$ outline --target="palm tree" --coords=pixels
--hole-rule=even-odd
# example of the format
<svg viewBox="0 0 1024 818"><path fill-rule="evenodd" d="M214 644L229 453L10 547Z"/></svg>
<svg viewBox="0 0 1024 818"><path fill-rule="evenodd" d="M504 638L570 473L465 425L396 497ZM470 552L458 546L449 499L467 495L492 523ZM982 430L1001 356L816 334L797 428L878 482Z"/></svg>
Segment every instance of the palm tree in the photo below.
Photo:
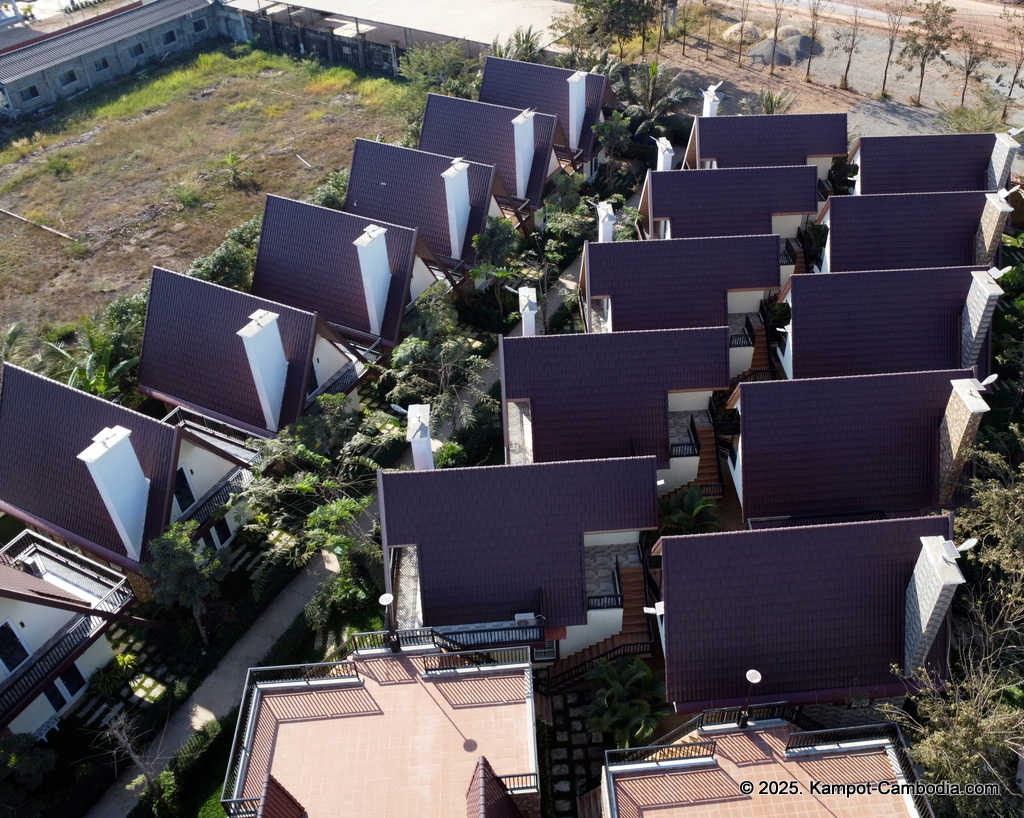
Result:
<svg viewBox="0 0 1024 818"><path fill-rule="evenodd" d="M664 682L656 677L648 664L641 657L629 661L621 659L614 663L599 658L587 676L595 691L595 700L584 708L588 731L611 734L618 748L642 746L650 741L660 720L672 711L664 698Z"/></svg>
<svg viewBox="0 0 1024 818"><path fill-rule="evenodd" d="M133 319L123 326L111 326L99 316L81 318L74 332L74 343L70 346L60 343L48 342L43 349L40 358L43 370L49 377L66 382L70 386L110 400L117 398L121 393L123 382L139 362L138 352L141 333L141 323Z"/></svg>
<svg viewBox="0 0 1024 818"><path fill-rule="evenodd" d="M541 32L533 30L532 25L524 29L518 26L503 46L496 37L491 46L491 54L496 57L526 62L537 63L542 61L543 49L541 42Z"/></svg>
<svg viewBox="0 0 1024 818"><path fill-rule="evenodd" d="M689 102L697 98L694 92L682 87L680 73L670 74L668 68L655 60L649 64L620 69L613 87L619 98L625 102L624 116L630 119L635 127L634 132L637 136L663 137L669 132L664 122L669 116L678 112Z"/></svg>
<svg viewBox="0 0 1024 818"><path fill-rule="evenodd" d="M722 527L721 522L717 515L715 501L703 496L698 486L691 486L685 493L672 495L659 500L659 531L662 536L696 534L720 531Z"/></svg>
<svg viewBox="0 0 1024 818"><path fill-rule="evenodd" d="M15 364L24 365L29 361L33 339L25 323L20 320L7 325L0 330L0 362L7 362Z"/></svg>

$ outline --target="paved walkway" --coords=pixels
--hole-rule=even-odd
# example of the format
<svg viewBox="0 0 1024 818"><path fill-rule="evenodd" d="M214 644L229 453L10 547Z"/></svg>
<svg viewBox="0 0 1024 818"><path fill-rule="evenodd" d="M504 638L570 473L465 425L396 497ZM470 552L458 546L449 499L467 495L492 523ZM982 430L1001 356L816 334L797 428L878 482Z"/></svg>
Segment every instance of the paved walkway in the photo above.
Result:
<svg viewBox="0 0 1024 818"><path fill-rule="evenodd" d="M226 655L196 691L173 715L162 732L146 750L145 757L154 759L156 772L162 771L170 759L192 734L208 721L226 715L239 704L248 668L257 665L273 644L301 611L319 583L330 573L338 570L337 559L331 555L324 555L312 563L285 588ZM97 804L87 813L87 818L113 818L126 815L137 801L138 793L126 788L141 772L132 765L122 773Z"/></svg>

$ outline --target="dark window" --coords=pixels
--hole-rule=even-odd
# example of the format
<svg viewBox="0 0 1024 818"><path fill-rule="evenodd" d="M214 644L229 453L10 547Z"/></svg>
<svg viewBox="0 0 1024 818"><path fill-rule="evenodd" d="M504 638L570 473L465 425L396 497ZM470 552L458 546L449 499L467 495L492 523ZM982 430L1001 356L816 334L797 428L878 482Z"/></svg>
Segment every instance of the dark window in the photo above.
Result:
<svg viewBox="0 0 1024 818"><path fill-rule="evenodd" d="M33 85L19 92L22 102L27 102L40 96L40 94L36 85Z"/></svg>
<svg viewBox="0 0 1024 818"><path fill-rule="evenodd" d="M205 31L207 28L207 21L204 19L200 19L193 22L193 28L195 33L199 33Z"/></svg>
<svg viewBox="0 0 1024 818"><path fill-rule="evenodd" d="M74 70L69 70L59 75L59 81L62 86L67 86L76 82L77 82L77 76Z"/></svg>
<svg viewBox="0 0 1024 818"><path fill-rule="evenodd" d="M51 684L44 690L44 694L56 712L60 712L67 703L68 700L60 689L55 684Z"/></svg>
<svg viewBox="0 0 1024 818"><path fill-rule="evenodd" d="M223 517L214 524L214 529L221 546L223 546L231 539L232 535L228 522Z"/></svg>
<svg viewBox="0 0 1024 818"><path fill-rule="evenodd" d="M72 664L58 678L63 684L70 696L73 696L86 685L86 681L76 665Z"/></svg>
<svg viewBox="0 0 1024 818"><path fill-rule="evenodd" d="M107 58L103 57L95 62L94 67L97 72L100 72L109 69L109 63Z"/></svg>
<svg viewBox="0 0 1024 818"><path fill-rule="evenodd" d="M185 471L184 467L179 467L176 473L175 491L174 493L180 510L184 511L192 505L195 501L195 497Z"/></svg>
<svg viewBox="0 0 1024 818"><path fill-rule="evenodd" d="M207 549L216 550L217 545L212 533L208 531L198 541Z"/></svg>
<svg viewBox="0 0 1024 818"><path fill-rule="evenodd" d="M141 56L144 52L144 45L141 43L137 43L129 48L128 53L131 58L137 58Z"/></svg>
<svg viewBox="0 0 1024 818"><path fill-rule="evenodd" d="M0 628L0 660L8 672L12 672L28 658L28 653L10 624L4 623Z"/></svg>
<svg viewBox="0 0 1024 818"><path fill-rule="evenodd" d="M319 388L319 384L315 367L311 361L308 378L307 389L307 397L312 395Z"/></svg>
<svg viewBox="0 0 1024 818"><path fill-rule="evenodd" d="M162 41L164 45L168 45L174 43L177 39L175 31L171 30L163 34Z"/></svg>

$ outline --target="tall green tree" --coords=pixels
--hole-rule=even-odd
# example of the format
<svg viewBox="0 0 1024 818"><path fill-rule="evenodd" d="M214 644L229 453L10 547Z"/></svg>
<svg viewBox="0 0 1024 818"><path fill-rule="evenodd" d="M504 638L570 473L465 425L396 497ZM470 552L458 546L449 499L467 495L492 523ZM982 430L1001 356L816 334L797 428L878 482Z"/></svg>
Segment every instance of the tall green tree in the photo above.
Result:
<svg viewBox="0 0 1024 818"><path fill-rule="evenodd" d="M716 532L722 530L722 523L717 514L715 501L703 496L698 486L690 486L685 493L677 493L659 500L659 533L664 536L681 535Z"/></svg>
<svg viewBox="0 0 1024 818"><path fill-rule="evenodd" d="M492 43L490 51L492 55L496 57L532 63L538 63L543 61L543 45L540 31L535 31L531 25L526 28L517 27L502 45L496 37Z"/></svg>
<svg viewBox="0 0 1024 818"><path fill-rule="evenodd" d="M44 810L36 794L43 782L44 776L53 769L56 762L56 754L51 748L43 746L32 734L0 734L0 790L3 794L0 804L0 816L7 818L42 818Z"/></svg>
<svg viewBox="0 0 1024 818"><path fill-rule="evenodd" d="M885 4L886 20L886 31L887 53L880 96L885 99L888 74L895 46L899 38L908 10L912 7L915 0L891 0Z"/></svg>
<svg viewBox="0 0 1024 818"><path fill-rule="evenodd" d="M1006 43L1010 49L1011 57L1009 65L1012 69L1012 73L1002 112L1002 120L1006 120L1012 95L1016 87L1020 84L1021 74L1024 69L1024 16L1017 10L1011 11L1011 6L1004 6L1000 19L1006 34Z"/></svg>
<svg viewBox="0 0 1024 818"><path fill-rule="evenodd" d="M642 34L654 20L657 14L657 9L651 0L574 0L574 7L586 23L587 27L594 42L601 45L617 44L620 58L624 55L625 44Z"/></svg>
<svg viewBox="0 0 1024 818"><path fill-rule="evenodd" d="M947 6L940 0L929 0L922 8L915 3L914 11L920 11L921 17L911 22L906 28L901 38L902 46L899 55L899 62L911 70L917 70L919 77L918 93L912 102L919 107L922 103L921 98L925 73L929 64L941 58L943 52L949 45L953 32L953 7Z"/></svg>
<svg viewBox="0 0 1024 818"><path fill-rule="evenodd" d="M472 243L480 261L499 267L506 266L518 255L522 248L522 239L512 222L508 218L488 216L483 231L472 238Z"/></svg>
<svg viewBox="0 0 1024 818"><path fill-rule="evenodd" d="M204 645L208 646L209 642L202 616L206 609L206 600L219 593L219 583L226 575L228 566L221 561L215 550L193 540L197 525L194 520L182 523L172 523L162 536L155 538L148 543L152 561L142 565L142 574L154 582L154 594L161 604L184 607L192 614Z"/></svg>
<svg viewBox="0 0 1024 818"><path fill-rule="evenodd" d="M635 134L641 137L662 137L669 133L665 120L673 114L680 112L687 104L697 98L694 92L683 87L682 75L656 60L646 65L638 65L622 70L613 87L620 100L625 104L624 116L630 120Z"/></svg>
<svg viewBox="0 0 1024 818"><path fill-rule="evenodd" d="M478 91L478 79L476 75L476 61L467 58L462 40L450 40L445 42L427 43L408 49L399 62L399 73L424 93L432 92L471 99L476 98Z"/></svg>
<svg viewBox="0 0 1024 818"><path fill-rule="evenodd" d="M664 697L664 681L655 676L650 666L641 657L631 660L621 659L614 663L604 659L598 660L587 677L595 695L594 700L583 709L588 730L611 735L619 748L644 746L652 739L659 721L672 711Z"/></svg>
<svg viewBox="0 0 1024 818"><path fill-rule="evenodd" d="M963 83L960 98L960 105L964 107L967 88L972 76L979 76L983 65L994 58L995 54L994 46L991 41L982 39L974 29L959 25L953 32L950 41L950 50L953 56L950 61L963 77Z"/></svg>

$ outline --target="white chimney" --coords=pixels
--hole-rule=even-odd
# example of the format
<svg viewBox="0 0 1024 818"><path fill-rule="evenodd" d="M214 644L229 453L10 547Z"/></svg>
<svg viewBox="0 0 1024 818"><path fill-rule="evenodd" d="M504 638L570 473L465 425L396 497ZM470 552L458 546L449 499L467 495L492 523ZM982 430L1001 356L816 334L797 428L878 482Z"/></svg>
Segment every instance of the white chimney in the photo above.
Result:
<svg viewBox="0 0 1024 818"><path fill-rule="evenodd" d="M939 536L921 537L922 548L907 589L905 604L904 671L910 676L923 666L950 606L957 586L965 581L957 565L958 551L954 544Z"/></svg>
<svg viewBox="0 0 1024 818"><path fill-rule="evenodd" d="M363 234L352 243L357 247L364 294L371 333L379 336L384 317L391 280L390 264L388 258L386 239L386 229L375 225L369 225L364 230Z"/></svg>
<svg viewBox="0 0 1024 818"><path fill-rule="evenodd" d="M242 338L267 428L273 432L279 429L280 413L288 366L278 324L279 315L265 310L258 310L250 316L250 322L235 334Z"/></svg>
<svg viewBox="0 0 1024 818"><path fill-rule="evenodd" d="M536 289L531 287L520 287L518 291L519 297L519 308L522 318L522 337L531 337L536 335L536 315L538 310Z"/></svg>
<svg viewBox="0 0 1024 818"><path fill-rule="evenodd" d="M615 217L613 207L611 202L598 202L597 207L598 237L599 243L610 242L614 240L614 235Z"/></svg>
<svg viewBox="0 0 1024 818"><path fill-rule="evenodd" d="M940 427L939 504L944 505L949 503L956 488L970 449L973 444L982 416L990 408L980 394L985 388L975 379L951 380L952 390Z"/></svg>
<svg viewBox="0 0 1024 818"><path fill-rule="evenodd" d="M534 120L535 112L527 110L512 120L514 135L517 193L519 198L526 198L530 174L535 154L534 127Z"/></svg>
<svg viewBox="0 0 1024 818"><path fill-rule="evenodd" d="M660 137L655 140L657 145L658 151L657 164L656 169L659 171L665 171L672 170L672 166L674 155L674 149L670 141L664 137Z"/></svg>
<svg viewBox="0 0 1024 818"><path fill-rule="evenodd" d="M441 174L444 180L451 249L451 258L461 259L470 215L470 200L468 178L468 163L456 158L449 168Z"/></svg>
<svg viewBox="0 0 1024 818"><path fill-rule="evenodd" d="M724 83L720 82L716 85L709 85L707 89L703 91L703 103L702 116L707 117L715 117L717 113L720 101L717 95L717 90Z"/></svg>
<svg viewBox="0 0 1024 818"><path fill-rule="evenodd" d="M569 86L569 108L568 137L571 150L578 150L580 145L584 118L586 109L586 95L587 71L577 71L566 80Z"/></svg>
<svg viewBox="0 0 1024 818"><path fill-rule="evenodd" d="M961 340L961 368L971 368L977 363L985 337L989 329L997 303L1003 292L994 279L992 273L999 272L993 268L988 271L972 271L973 279L962 315Z"/></svg>
<svg viewBox="0 0 1024 818"><path fill-rule="evenodd" d="M407 422L407 440L411 445L415 470L434 470L432 443L430 433L430 404L413 404L408 407Z"/></svg>
<svg viewBox="0 0 1024 818"><path fill-rule="evenodd" d="M1020 146L1008 133L997 133L987 175L988 189L997 190L1006 186L1009 179L1012 165Z"/></svg>
<svg viewBox="0 0 1024 818"><path fill-rule="evenodd" d="M140 558L150 482L144 473L130 440L130 430L119 426L106 428L93 438L94 442L77 456L86 465L129 556L137 562Z"/></svg>

